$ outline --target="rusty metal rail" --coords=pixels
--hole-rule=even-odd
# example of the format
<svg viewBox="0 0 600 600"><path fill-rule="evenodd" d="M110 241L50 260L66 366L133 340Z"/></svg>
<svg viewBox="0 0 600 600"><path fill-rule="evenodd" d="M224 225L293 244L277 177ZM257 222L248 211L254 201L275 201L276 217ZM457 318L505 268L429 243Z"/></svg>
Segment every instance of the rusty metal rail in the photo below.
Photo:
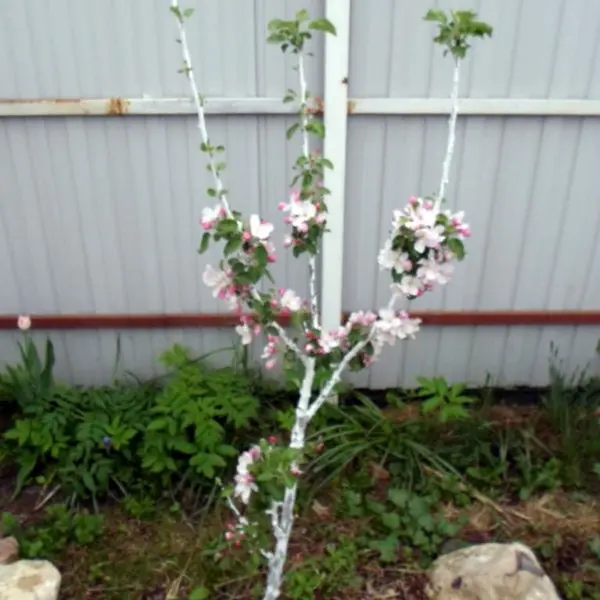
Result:
<svg viewBox="0 0 600 600"><path fill-rule="evenodd" d="M186 115L195 113L194 104L187 98L131 98L113 97L85 99L70 98L48 99L0 99L0 118L41 116L46 117L91 116ZM459 111L466 116L555 116L600 117L600 100L526 99L487 99L467 98L459 101ZM361 115L447 115L450 109L449 100L441 98L350 98L347 103L348 114ZM284 104L280 98L224 98L214 97L206 99L206 112L210 114L231 115L281 115L297 113L298 105ZM310 112L321 115L325 112L323 102L318 98Z"/></svg>

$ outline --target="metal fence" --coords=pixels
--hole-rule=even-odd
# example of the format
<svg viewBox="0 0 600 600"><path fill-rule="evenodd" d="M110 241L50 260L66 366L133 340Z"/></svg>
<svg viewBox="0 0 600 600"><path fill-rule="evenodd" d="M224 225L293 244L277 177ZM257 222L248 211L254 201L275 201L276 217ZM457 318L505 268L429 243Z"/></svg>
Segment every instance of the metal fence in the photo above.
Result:
<svg viewBox="0 0 600 600"><path fill-rule="evenodd" d="M200 282L204 261L195 254L199 238L198 218L209 182L203 166L185 79L176 73L181 61L166 0L88 3L71 0L0 2L0 177L3 194L0 209L0 314L54 315L218 313L224 310ZM600 4L595 0L439 0L440 8L473 8L496 29L493 39L477 45L465 65L457 146L449 195L451 205L465 209L473 231L468 257L447 289L413 302L412 311L596 310L600 301L600 259L597 243L600 221L596 171L600 162ZM436 188L444 146L451 68L431 44L432 29L421 20L431 2L378 0L377 5L360 0L329 0L327 12L341 17L340 39L328 50L317 38L308 82L315 95L326 95L327 114L336 135L329 145L337 168L332 205L339 221L324 257L326 304L335 311L377 307L385 302L387 283L374 262L394 207L404 205L411 194L429 194ZM267 20L307 7L315 17L325 12L324 2L280 0L188 0L198 9L189 30L196 71L208 101L210 136L227 147L227 184L236 207L278 222L276 204L286 197L296 148L285 140L285 131L294 117L280 99L286 88L296 86L291 61L264 42ZM443 374L451 379L482 383L488 374L501 383L544 384L551 339L556 342L571 368L594 360L600 325L536 326L426 327L416 341L401 345L355 382L377 388L413 384L417 375ZM144 376L157 372L156 356L173 342L185 343L201 353L227 345L233 336L223 330L96 330L49 332L57 347L57 369L62 377L85 384L109 380L114 363L117 334L121 334L122 366ZM282 254L273 272L282 284L304 292L307 280L302 264ZM0 361L15 361L15 332L0 331ZM345 37L349 39L348 85L342 83Z"/></svg>

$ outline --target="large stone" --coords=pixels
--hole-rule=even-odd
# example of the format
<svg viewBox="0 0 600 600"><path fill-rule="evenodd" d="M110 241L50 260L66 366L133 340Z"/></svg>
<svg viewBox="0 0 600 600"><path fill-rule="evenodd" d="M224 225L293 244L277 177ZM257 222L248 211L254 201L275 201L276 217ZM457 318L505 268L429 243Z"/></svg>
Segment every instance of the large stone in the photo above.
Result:
<svg viewBox="0 0 600 600"><path fill-rule="evenodd" d="M486 543L457 550L438 558L431 568L428 595L433 600L561 600L555 587L540 565L533 551L525 545L518 543L505 544L493 543Z"/></svg>
<svg viewBox="0 0 600 600"><path fill-rule="evenodd" d="M12 563L18 559L19 553L19 545L17 540L13 537L8 537L0 539L0 565L4 565Z"/></svg>
<svg viewBox="0 0 600 600"><path fill-rule="evenodd" d="M61 575L57 568L49 562L44 560L21 560L9 565L0 565L0 600L57 600L61 581Z"/></svg>

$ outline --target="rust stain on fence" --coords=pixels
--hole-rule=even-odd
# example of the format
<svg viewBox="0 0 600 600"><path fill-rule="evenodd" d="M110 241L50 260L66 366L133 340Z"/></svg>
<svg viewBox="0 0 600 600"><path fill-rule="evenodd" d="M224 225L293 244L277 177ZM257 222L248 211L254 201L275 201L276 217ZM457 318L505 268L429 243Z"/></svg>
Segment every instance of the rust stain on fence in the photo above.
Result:
<svg viewBox="0 0 600 600"><path fill-rule="evenodd" d="M108 109L107 114L113 116L121 116L128 113L129 106L130 102L122 98L110 98L108 104Z"/></svg>
<svg viewBox="0 0 600 600"><path fill-rule="evenodd" d="M0 99L0 112L9 116L65 116L69 115L90 116L96 115L121 116L129 113L130 100L118 97L106 99L57 98L47 99L20 99L6 98Z"/></svg>

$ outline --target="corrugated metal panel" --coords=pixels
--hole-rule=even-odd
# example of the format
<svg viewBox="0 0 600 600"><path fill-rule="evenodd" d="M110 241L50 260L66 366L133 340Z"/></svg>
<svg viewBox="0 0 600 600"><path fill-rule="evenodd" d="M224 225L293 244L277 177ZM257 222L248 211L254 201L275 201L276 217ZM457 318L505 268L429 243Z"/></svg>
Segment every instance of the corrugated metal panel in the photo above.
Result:
<svg viewBox="0 0 600 600"><path fill-rule="evenodd" d="M78 118L14 119L0 121L0 174L4 196L0 209L0 311L4 313L170 312L223 310L200 282L204 261L194 254L200 233L196 224L208 185L192 117L129 117L125 119ZM473 118L459 120L459 138L450 193L451 204L466 210L474 230L469 256L449 288L413 304L420 309L491 309L598 308L600 263L596 242L600 220L594 181L600 152L599 119ZM185 81L176 71L180 62L173 24L165 0L89 3L73 0L18 3L0 0L0 98L177 97L189 94ZM466 63L461 95L474 98L600 98L600 5L594 0L437 0L440 8L473 8L495 27L494 39L478 46ZM350 117L345 308L372 308L384 303L387 287L374 262L393 209L413 194L436 190L446 131L444 117ZM415 375L441 373L454 380L483 381L487 373L506 382L541 383L545 381L549 341L556 341L573 366L593 358L599 332L594 328L425 328L415 342L401 346L357 381L377 387L414 383ZM221 97L276 96L295 84L295 74L278 49L264 44L267 20L307 7L316 16L323 8L319 0L188 0L199 11L189 27L192 52L203 93ZM363 0L353 0L350 93L354 97L446 97L450 82L449 65L431 45L431 29L420 19L432 3L378 0L377 10ZM285 195L295 149L284 141L288 117L210 117L210 135L227 146L230 168L226 180L235 203L248 213L255 210L279 223L276 205ZM83 383L106 381L111 376L116 350L115 332L55 333L59 376ZM178 340L203 353L230 344L230 332L127 332L122 335L123 366L143 376L155 373L157 354ZM300 290L306 289L305 271L285 255L274 270L279 281ZM322 41L317 42L309 70L310 87L317 95L322 91ZM16 334L1 334L0 358L14 360Z"/></svg>
<svg viewBox="0 0 600 600"><path fill-rule="evenodd" d="M474 233L468 244L469 255L448 287L412 303L412 310L492 310L597 309L600 296L600 254L596 248L600 229L600 205L592 199L597 198L596 173L600 158L600 119L528 118L510 119L469 117L459 121L457 148L449 193L449 205L465 210ZM353 117L350 122L349 141L347 231L345 278L345 310L385 305L388 295L389 278L377 270L375 257L389 226L392 210L405 204L412 194L431 194L437 187L447 125L442 118ZM599 331L576 332L572 329L477 328L472 330L440 329L423 331L417 341L404 345L374 368L367 380L375 387L412 383L419 373L442 373L455 380L483 381L487 373L513 383L539 383L545 381L549 341L554 340L567 355L571 364L584 364L593 357Z"/></svg>
<svg viewBox="0 0 600 600"><path fill-rule="evenodd" d="M186 79L176 72L181 64L179 48L175 43L176 29L169 8L170 2L163 0L106 0L102 2L82 2L78 0L51 0L16 2L0 0L3 18L0 24L0 98L133 97L148 94L155 97L189 96ZM299 9L306 8L316 17L322 14L322 3L317 0L256 0L252 1L226 0L187 0L184 6L196 8L196 15L189 24L191 52L202 93L208 96L281 96L295 81L295 74L291 69L292 59L283 60L279 48L265 44L267 23L270 19L291 16ZM314 93L322 91L323 68L320 61L312 60L308 68L309 83ZM315 41L314 50L316 57L322 54L322 39L320 35Z"/></svg>
<svg viewBox="0 0 600 600"><path fill-rule="evenodd" d="M451 0L400 2L393 0L379 0L375 11L371 2L352 0L350 97L447 97L452 74L439 49L431 43L434 27L421 19L432 5L443 9L475 9L481 18L494 26L493 40L475 44L474 52L466 61L461 95L465 97L486 98L600 98L600 4L595 0Z"/></svg>
<svg viewBox="0 0 600 600"><path fill-rule="evenodd" d="M198 221L210 181L199 148L192 118L178 117L169 119L129 118L124 127L122 120L80 118L12 120L0 122L0 178L3 182L4 201L0 203L1 249L7 260L0 261L1 309L3 313L124 313L217 312L226 310L223 304L213 298L200 279L206 260L217 263L219 256L216 248L200 259L196 253L201 233ZM209 124L213 138L225 144L231 172L225 175L232 202L248 214L256 212L277 223L282 221L276 206L285 197L295 154L284 136L291 117L213 117ZM299 291L307 290L306 266L282 251L273 271L278 281ZM115 338L102 350L103 364L111 365ZM81 355L75 346L69 345L71 355L79 361ZM228 340L228 334L200 334L211 336ZM149 360L160 350L153 342ZM93 346L104 336L88 338ZM2 359L13 354L3 347ZM136 361L134 366L145 369L145 362ZM154 341L162 337L157 334L148 334Z"/></svg>

